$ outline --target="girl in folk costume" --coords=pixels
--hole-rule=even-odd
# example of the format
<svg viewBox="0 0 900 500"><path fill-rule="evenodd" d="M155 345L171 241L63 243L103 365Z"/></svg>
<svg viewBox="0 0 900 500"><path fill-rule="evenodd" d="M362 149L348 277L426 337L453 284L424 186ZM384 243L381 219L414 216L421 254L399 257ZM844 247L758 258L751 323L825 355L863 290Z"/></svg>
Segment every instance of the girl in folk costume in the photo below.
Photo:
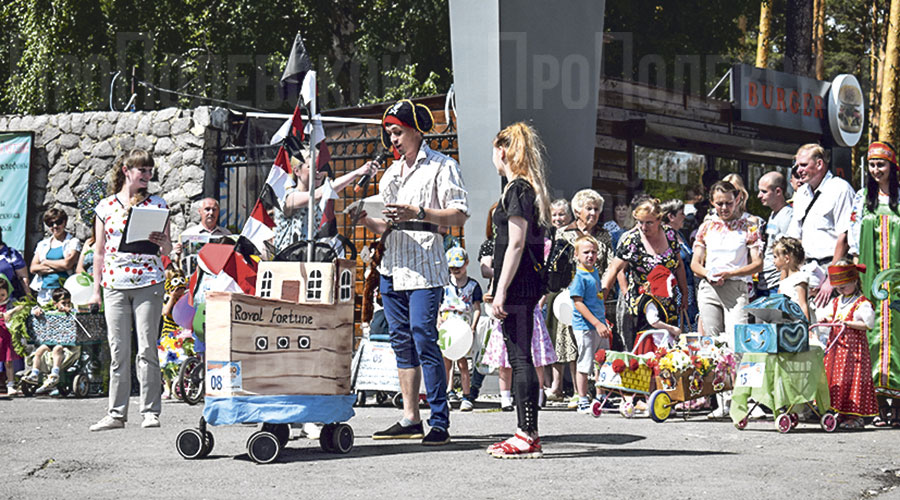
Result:
<svg viewBox="0 0 900 500"><path fill-rule="evenodd" d="M838 337L841 328L833 327L830 343L830 348L825 357L825 367L827 375L832 409L840 414L842 421L840 425L842 429L861 429L864 425L863 417L875 416L878 409L871 375L871 362L866 331L874 326L875 313L871 302L861 293L859 271L865 272L865 266L853 264L845 258L835 265L829 266L828 270L831 283L840 295L833 299L826 321L843 324L843 333Z"/></svg>
<svg viewBox="0 0 900 500"><path fill-rule="evenodd" d="M858 255L859 262L867 266L868 272L861 277L862 292L870 299L874 299L871 287L876 276L886 269L900 267L900 210L898 203L898 165L896 149L888 142L874 142L868 148L868 173L866 185L857 195L852 213L849 239L850 253ZM879 415L875 422L875 426L887 426L900 427L900 316L889 307L891 300L875 301L875 326L868 333L869 346L873 364L874 385L879 404ZM884 283L885 291L889 292L889 283ZM889 397L892 402L888 407Z"/></svg>

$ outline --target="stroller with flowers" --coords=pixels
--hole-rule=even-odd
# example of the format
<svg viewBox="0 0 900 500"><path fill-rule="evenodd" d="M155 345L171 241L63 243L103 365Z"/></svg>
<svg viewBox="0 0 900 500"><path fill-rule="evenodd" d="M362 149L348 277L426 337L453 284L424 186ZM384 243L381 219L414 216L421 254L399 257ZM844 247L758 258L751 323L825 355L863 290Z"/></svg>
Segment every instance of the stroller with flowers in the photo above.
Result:
<svg viewBox="0 0 900 500"><path fill-rule="evenodd" d="M653 354L654 358L648 362L654 371L656 389L651 394L648 402L650 417L656 422L660 423L668 419L676 405L732 389L732 379L736 363L734 353L726 348L717 348L710 338L700 338L699 344L690 342L673 349L660 348ZM686 419L689 413L685 411L683 415Z"/></svg>
<svg viewBox="0 0 900 500"><path fill-rule="evenodd" d="M649 330L642 333L638 340L632 353L599 350L595 353L596 381L595 386L606 390L601 400L595 400L591 406L592 416L599 417L608 399L613 395L620 396L623 400L619 408L620 413L627 418L634 417L635 409L632 399L635 395L649 396L653 388L652 375L655 369L656 363L653 352L641 354L637 354L650 345L655 346L661 344L669 346L675 342L665 330Z"/></svg>

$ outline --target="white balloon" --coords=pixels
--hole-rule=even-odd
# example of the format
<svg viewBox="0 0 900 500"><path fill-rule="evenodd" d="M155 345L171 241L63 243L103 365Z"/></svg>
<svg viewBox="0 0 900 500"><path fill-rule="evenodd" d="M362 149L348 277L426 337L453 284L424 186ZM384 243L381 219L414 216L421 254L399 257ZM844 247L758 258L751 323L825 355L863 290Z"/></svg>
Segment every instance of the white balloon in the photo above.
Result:
<svg viewBox="0 0 900 500"><path fill-rule="evenodd" d="M465 320L457 316L451 316L440 325L439 330L438 343L442 350L444 357L451 360L455 361L462 358L467 355L472 346L473 338L473 333L471 328Z"/></svg>
<svg viewBox="0 0 900 500"><path fill-rule="evenodd" d="M552 306L554 315L560 323L570 326L572 325L572 321L574 308L574 304L569 294L569 290L566 289L559 293L554 301Z"/></svg>
<svg viewBox="0 0 900 500"><path fill-rule="evenodd" d="M87 274L75 274L66 279L64 286L64 288L70 292L72 304L78 306L87 304L90 300L93 294L93 280Z"/></svg>

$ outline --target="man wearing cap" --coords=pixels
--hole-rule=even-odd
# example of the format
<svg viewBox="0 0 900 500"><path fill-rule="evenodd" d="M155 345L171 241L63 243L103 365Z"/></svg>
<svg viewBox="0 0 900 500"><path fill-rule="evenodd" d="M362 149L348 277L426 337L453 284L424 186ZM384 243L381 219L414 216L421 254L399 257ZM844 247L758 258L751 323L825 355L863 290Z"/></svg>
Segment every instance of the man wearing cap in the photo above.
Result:
<svg viewBox="0 0 900 500"><path fill-rule="evenodd" d="M787 235L801 240L808 262L823 267L835 263L848 253L847 234L855 193L848 182L832 174L826 162L824 149L819 144L807 144L800 147L795 157L795 163L803 185L793 198L794 203L793 212ZM815 305L820 308L827 304L833 289L826 276L819 286L819 292L814 301Z"/></svg>
<svg viewBox="0 0 900 500"><path fill-rule="evenodd" d="M379 187L385 206L382 217L361 216L360 220L369 230L382 235L384 254L378 269L381 275L380 287L393 348L396 355L403 401L403 418L386 430L374 433L373 439L422 439L423 445L440 445L449 443L449 407L445 391L447 386L442 355L437 343L436 319L445 286L449 281L448 267L438 226L457 227L464 224L468 216L467 195L458 164L452 158L434 151L424 142L424 135L433 127L433 118L427 107L402 99L386 110L382 122L382 145L393 149L395 160L380 178ZM418 409L418 391L423 377L431 413L429 421L430 431L425 435Z"/></svg>
<svg viewBox="0 0 900 500"><path fill-rule="evenodd" d="M771 209L765 231L766 237L766 244L763 267L758 286L759 295L769 295L773 290L777 291L781 273L775 268L772 248L776 240L784 236L792 219L793 209L787 203L785 199L787 184L784 175L776 171L765 173L758 181L758 197L763 205Z"/></svg>

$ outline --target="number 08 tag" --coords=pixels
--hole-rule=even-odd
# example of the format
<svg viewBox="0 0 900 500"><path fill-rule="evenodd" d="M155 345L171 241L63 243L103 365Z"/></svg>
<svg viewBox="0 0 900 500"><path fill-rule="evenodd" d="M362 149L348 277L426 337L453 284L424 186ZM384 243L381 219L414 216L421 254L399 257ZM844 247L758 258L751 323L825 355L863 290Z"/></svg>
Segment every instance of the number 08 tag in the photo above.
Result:
<svg viewBox="0 0 900 500"><path fill-rule="evenodd" d="M207 361L206 380L206 393L212 395L229 395L242 391L242 373L240 361L233 362L211 361Z"/></svg>

